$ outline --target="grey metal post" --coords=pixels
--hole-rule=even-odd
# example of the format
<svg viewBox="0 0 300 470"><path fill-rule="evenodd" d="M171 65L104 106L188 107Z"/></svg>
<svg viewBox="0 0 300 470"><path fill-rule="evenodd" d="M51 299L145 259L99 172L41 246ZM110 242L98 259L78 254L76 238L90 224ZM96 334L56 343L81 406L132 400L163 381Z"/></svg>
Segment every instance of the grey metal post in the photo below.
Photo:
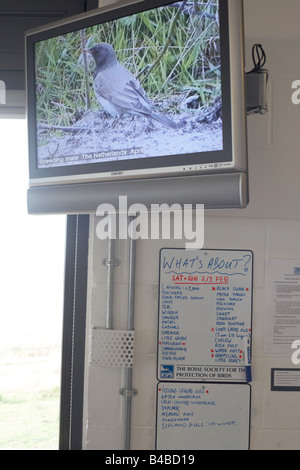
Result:
<svg viewBox="0 0 300 470"><path fill-rule="evenodd" d="M114 270L115 265L114 254L114 245L115 241L108 237L108 256L106 260L107 272L107 293L106 316L106 329L113 329L113 292Z"/></svg>
<svg viewBox="0 0 300 470"><path fill-rule="evenodd" d="M130 450L131 438L131 416L132 400L132 396L136 395L137 391L132 388L132 377L133 371L131 367L126 367L125 372L125 386L122 392L125 399L124 426L124 450ZM130 330L134 330L134 306L135 284L135 275L136 253L136 241L130 235L129 240L129 273L128 296L128 306L127 329ZM129 220L133 220L130 217Z"/></svg>

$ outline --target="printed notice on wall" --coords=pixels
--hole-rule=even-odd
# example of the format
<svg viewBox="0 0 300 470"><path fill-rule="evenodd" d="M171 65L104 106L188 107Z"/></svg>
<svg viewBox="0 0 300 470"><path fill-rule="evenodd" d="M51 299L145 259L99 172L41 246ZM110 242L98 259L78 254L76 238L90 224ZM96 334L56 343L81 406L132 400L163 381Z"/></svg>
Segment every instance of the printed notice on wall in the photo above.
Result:
<svg viewBox="0 0 300 470"><path fill-rule="evenodd" d="M296 339L300 339L300 260L268 260L266 264L266 277L265 281L266 305L264 332L264 352L269 353L274 353L291 355L292 351L291 346Z"/></svg>
<svg viewBox="0 0 300 470"><path fill-rule="evenodd" d="M271 371L271 391L290 392L300 392L300 369L277 369L273 368Z"/></svg>
<svg viewBox="0 0 300 470"><path fill-rule="evenodd" d="M162 382L158 384L157 397L156 444L156 449L171 450L247 450L249 446L250 394L250 385L241 384L202 384L188 383Z"/></svg>
<svg viewBox="0 0 300 470"><path fill-rule="evenodd" d="M162 249L160 262L159 324L158 345L158 361L157 374L159 380L226 382L245 382L245 340L251 339L252 289L252 269L253 257L251 251L220 250L186 250Z"/></svg>

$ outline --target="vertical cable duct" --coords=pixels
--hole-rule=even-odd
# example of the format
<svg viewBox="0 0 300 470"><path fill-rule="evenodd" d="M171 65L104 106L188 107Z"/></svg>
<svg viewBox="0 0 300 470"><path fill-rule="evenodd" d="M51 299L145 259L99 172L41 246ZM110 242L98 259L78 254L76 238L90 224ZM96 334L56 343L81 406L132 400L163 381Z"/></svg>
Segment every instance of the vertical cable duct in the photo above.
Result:
<svg viewBox="0 0 300 470"><path fill-rule="evenodd" d="M133 239L132 234L130 234L129 239L129 272L128 295L128 304L127 329L130 331L134 330L134 307L135 285L135 276L136 254L136 240ZM125 400L124 425L124 450L130 450L131 436L131 412L132 398L137 392L132 387L132 378L133 368L127 367L125 369L125 389L123 389L123 393ZM129 217L129 221L131 221L133 217Z"/></svg>

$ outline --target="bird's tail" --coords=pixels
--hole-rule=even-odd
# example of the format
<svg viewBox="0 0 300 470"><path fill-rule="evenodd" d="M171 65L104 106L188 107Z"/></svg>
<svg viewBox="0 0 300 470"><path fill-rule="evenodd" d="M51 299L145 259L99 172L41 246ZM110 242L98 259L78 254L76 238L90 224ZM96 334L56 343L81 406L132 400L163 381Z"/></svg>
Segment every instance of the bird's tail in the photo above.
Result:
<svg viewBox="0 0 300 470"><path fill-rule="evenodd" d="M167 127L174 129L177 129L179 125L172 120L164 115L160 113L151 113L151 118L152 118L163 124Z"/></svg>

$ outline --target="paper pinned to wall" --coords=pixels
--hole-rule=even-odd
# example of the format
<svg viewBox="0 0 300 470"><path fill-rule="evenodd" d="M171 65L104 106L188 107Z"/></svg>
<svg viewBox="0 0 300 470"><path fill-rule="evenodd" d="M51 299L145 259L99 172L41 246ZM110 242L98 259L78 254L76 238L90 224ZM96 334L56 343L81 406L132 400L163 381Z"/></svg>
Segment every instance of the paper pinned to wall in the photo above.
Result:
<svg viewBox="0 0 300 470"><path fill-rule="evenodd" d="M265 294L265 303L266 307L264 327L264 353L292 355L291 345L296 339L300 339L300 259L296 260L282 260L274 259L266 261Z"/></svg>

